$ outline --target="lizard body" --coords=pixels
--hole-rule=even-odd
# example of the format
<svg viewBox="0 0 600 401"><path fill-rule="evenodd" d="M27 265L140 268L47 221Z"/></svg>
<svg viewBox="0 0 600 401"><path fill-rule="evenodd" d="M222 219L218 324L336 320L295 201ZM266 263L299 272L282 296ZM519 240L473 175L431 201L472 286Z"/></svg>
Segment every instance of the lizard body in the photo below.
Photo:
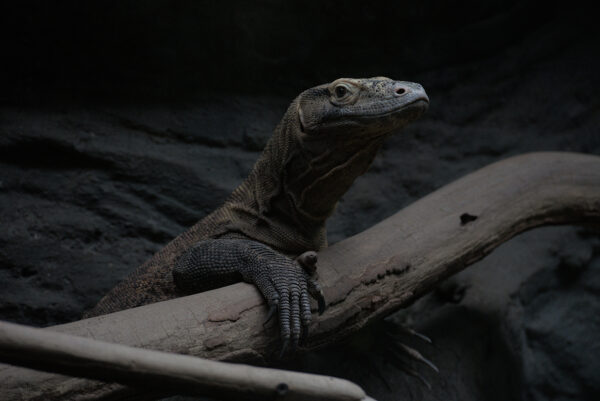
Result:
<svg viewBox="0 0 600 401"><path fill-rule="evenodd" d="M243 280L256 284L271 307L270 316L278 309L284 348L290 338L296 343L310 321L309 294L318 299L320 312L324 309L324 302L310 266L315 263L314 255L294 261L299 254L327 247L325 220L332 214L339 199L348 189L354 180L368 169L386 136L421 116L427 108L429 101L422 87L418 84L378 77L367 79L342 79L304 91L291 104L246 180L236 188L224 204L169 243L108 293L85 317L94 316L173 298L187 293L207 290Z"/></svg>

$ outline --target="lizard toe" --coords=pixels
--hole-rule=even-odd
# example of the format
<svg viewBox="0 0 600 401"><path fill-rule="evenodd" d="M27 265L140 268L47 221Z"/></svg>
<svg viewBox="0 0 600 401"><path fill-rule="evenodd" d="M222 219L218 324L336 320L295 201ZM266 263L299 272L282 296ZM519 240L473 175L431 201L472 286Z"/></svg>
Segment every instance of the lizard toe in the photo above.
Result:
<svg viewBox="0 0 600 401"><path fill-rule="evenodd" d="M304 342L307 340L309 332L309 326L311 322L312 318L310 304L309 295L307 291L307 288L303 288L301 295L300 302L301 320L302 324L301 341Z"/></svg>
<svg viewBox="0 0 600 401"><path fill-rule="evenodd" d="M298 290L294 290L291 297L291 340L292 350L295 350L297 347L299 342L301 331L300 301L300 295Z"/></svg>
<svg viewBox="0 0 600 401"><path fill-rule="evenodd" d="M326 301L322 290L320 286L316 280L311 277L308 281L308 290L311 296L317 300L318 305L318 309L319 315L323 314L326 309Z"/></svg>
<svg viewBox="0 0 600 401"><path fill-rule="evenodd" d="M278 309L279 311L280 335L282 340L282 349L280 357L285 353L287 347L288 347L291 335L291 321L290 323L291 311L290 298L286 288L281 292L280 297L280 301Z"/></svg>

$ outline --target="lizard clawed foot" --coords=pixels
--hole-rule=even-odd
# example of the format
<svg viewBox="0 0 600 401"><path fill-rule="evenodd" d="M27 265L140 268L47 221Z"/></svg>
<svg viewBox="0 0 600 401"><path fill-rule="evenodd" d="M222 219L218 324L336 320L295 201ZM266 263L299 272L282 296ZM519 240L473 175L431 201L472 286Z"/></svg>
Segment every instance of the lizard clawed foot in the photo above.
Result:
<svg viewBox="0 0 600 401"><path fill-rule="evenodd" d="M198 242L178 259L173 269L173 279L176 286L185 292L191 293L217 287L238 281L240 274L244 280L255 284L267 301L269 308L264 326L278 313L282 344L282 355L290 348L295 351L301 339L305 340L308 335L308 329L312 318L310 300L311 295L317 300L319 315L325 311L326 304L323 292L316 280L316 267L317 257L316 252L305 252L295 260L288 257L259 242L243 239L215 239Z"/></svg>
<svg viewBox="0 0 600 401"><path fill-rule="evenodd" d="M245 280L252 282L256 285L268 302L269 308L264 325L278 312L282 345L280 358L289 351L295 351L301 340L307 339L309 327L312 317L310 301L311 296L317 300L319 314L324 312L326 304L323 292L315 278L317 256L315 252L305 252L295 260L278 253L264 245L254 242L251 247L252 251L257 253L256 257L249 259L251 263L241 271Z"/></svg>
<svg viewBox="0 0 600 401"><path fill-rule="evenodd" d="M415 349L399 341L398 336L401 333L413 336L428 344L433 344L430 338L407 327L401 326L386 320L384 323L385 336L390 340L386 341L390 344L390 351L387 356L388 362L409 375L417 378L427 387L431 390L431 386L423 376L410 366L407 360L408 359L421 363L427 366L437 373L439 373L438 367L432 362Z"/></svg>

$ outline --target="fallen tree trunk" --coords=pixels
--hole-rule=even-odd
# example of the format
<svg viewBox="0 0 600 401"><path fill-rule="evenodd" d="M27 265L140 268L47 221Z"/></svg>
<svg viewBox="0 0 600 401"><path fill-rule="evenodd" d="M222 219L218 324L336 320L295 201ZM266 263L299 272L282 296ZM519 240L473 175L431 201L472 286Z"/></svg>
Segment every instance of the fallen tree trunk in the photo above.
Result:
<svg viewBox="0 0 600 401"><path fill-rule="evenodd" d="M314 318L306 345L308 349L335 342L369 323L408 305L446 278L487 255L496 247L517 234L534 227L551 224L598 224L600 220L600 157L573 153L544 152L522 155L495 163L468 175L432 193L371 228L330 247L319 254L319 276L329 307L325 314ZM218 360L257 362L271 359L280 347L276 325L266 329L261 325L267 313L262 298L254 286L238 283L233 286L58 326L53 326L52 330L139 347L193 355ZM3 397L7 399L84 399L129 397L140 391L126 387L2 366L0 376Z"/></svg>
<svg viewBox="0 0 600 401"><path fill-rule="evenodd" d="M325 376L214 361L201 358L125 346L0 321L0 360L16 365L49 371L143 387L159 393L167 392L201 396L214 396L224 400L261 401L271 399L285 401L372 401L359 386L346 380Z"/></svg>

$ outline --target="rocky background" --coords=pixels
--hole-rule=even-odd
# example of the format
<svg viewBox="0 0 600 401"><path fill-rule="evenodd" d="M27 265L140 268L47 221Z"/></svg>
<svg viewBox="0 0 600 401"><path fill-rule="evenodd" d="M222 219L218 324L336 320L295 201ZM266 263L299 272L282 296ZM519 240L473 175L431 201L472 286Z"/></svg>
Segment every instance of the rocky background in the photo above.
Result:
<svg viewBox="0 0 600 401"><path fill-rule="evenodd" d="M300 90L344 76L385 76L422 83L431 98L431 109L420 121L389 140L372 167L343 198L328 227L332 243L365 229L446 183L494 161L528 151L563 150L600 154L600 38L594 13L572 2L490 1L440 2L264 1L151 1L142 2L5 2L0 7L0 72L0 319L43 327L77 319L116 283L176 235L219 205L246 175L289 102ZM550 227L532 231L515 238L408 309L390 318L388 324L369 328L342 345L299 357L284 366L349 378L378 400L600 400L600 233L592 228ZM409 337L398 339L417 347L440 367L439 375L422 366L413 366L432 386L432 390L387 363L391 341L381 341L388 325L407 324L434 338L434 346L419 344Z"/></svg>

